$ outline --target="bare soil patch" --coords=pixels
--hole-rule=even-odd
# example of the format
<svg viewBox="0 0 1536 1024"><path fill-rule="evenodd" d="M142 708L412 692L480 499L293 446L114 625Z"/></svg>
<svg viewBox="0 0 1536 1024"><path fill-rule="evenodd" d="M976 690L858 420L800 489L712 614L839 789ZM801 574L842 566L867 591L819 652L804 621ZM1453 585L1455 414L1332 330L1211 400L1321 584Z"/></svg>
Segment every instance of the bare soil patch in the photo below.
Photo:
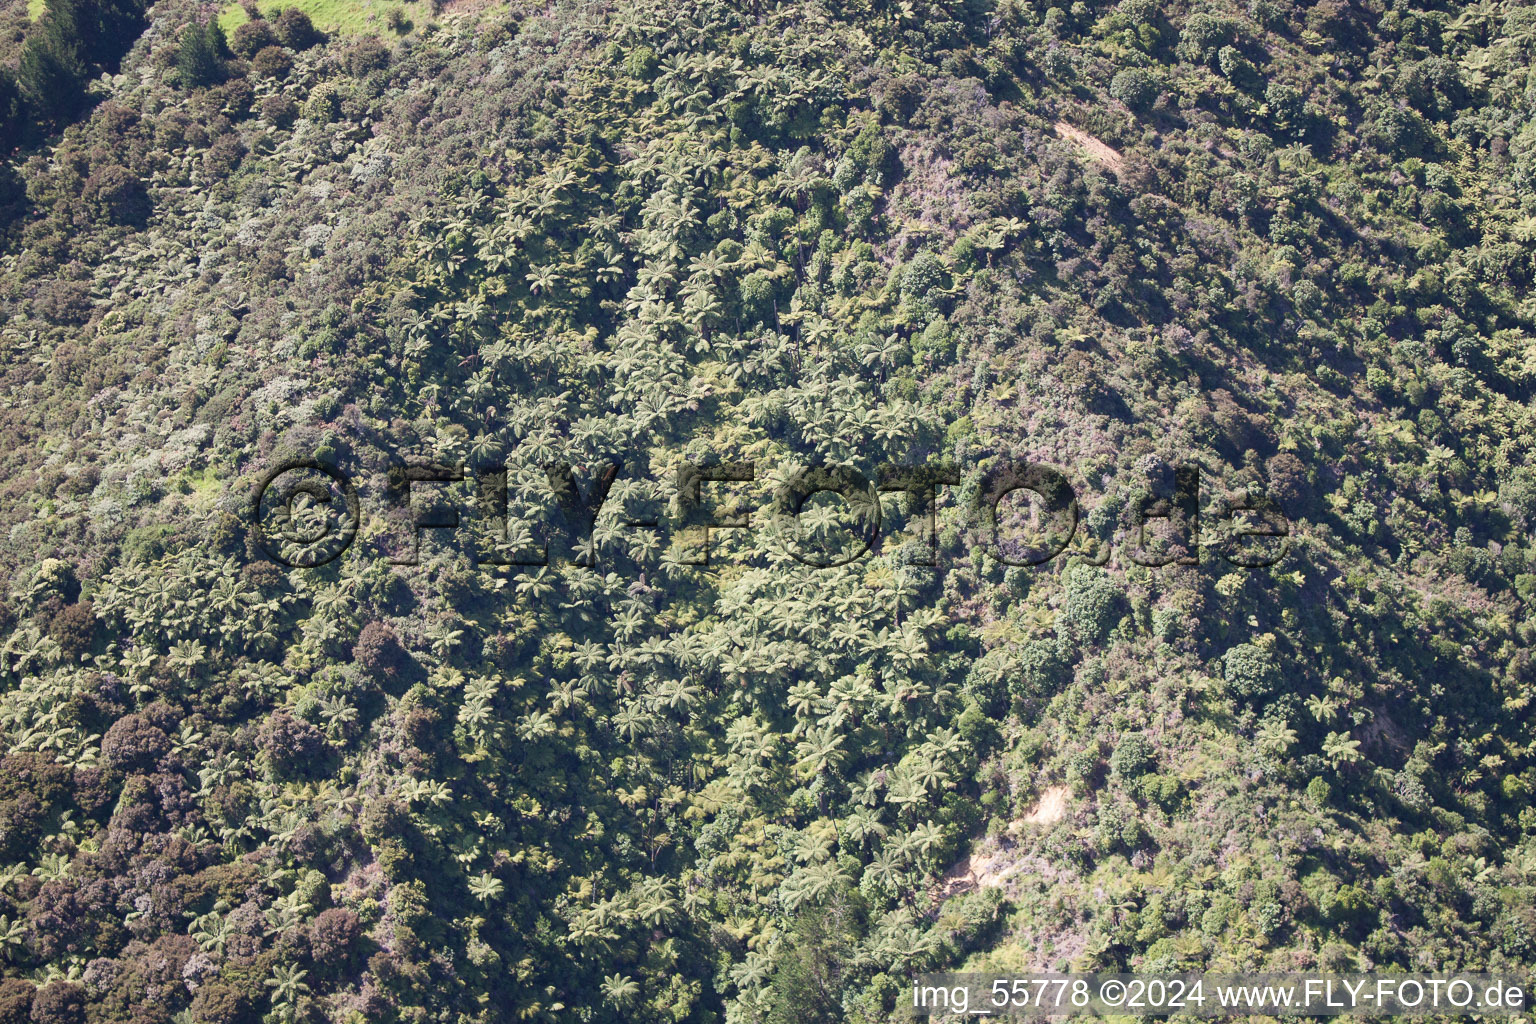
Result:
<svg viewBox="0 0 1536 1024"><path fill-rule="evenodd" d="M1026 855L1009 840L1000 844L995 838L980 841L971 854L961 859L935 885L933 892L940 899L984 888L1006 888L1010 879L1026 870L1043 875L1053 874L1054 867L1037 857ZM1052 786L1044 790L1035 806L1021 818L1011 824L1007 832L1015 836L1029 825L1050 825L1062 819L1066 814L1070 790L1064 786Z"/></svg>
<svg viewBox="0 0 1536 1024"><path fill-rule="evenodd" d="M1052 824L1064 817L1070 790L1064 786L1052 786L1045 790L1034 808L1029 811L1021 820L1029 824Z"/></svg>
<svg viewBox="0 0 1536 1024"><path fill-rule="evenodd" d="M1079 146L1093 159L1109 169L1117 172L1123 169L1125 159L1119 152L1093 136L1063 121L1059 121L1053 126L1059 136Z"/></svg>

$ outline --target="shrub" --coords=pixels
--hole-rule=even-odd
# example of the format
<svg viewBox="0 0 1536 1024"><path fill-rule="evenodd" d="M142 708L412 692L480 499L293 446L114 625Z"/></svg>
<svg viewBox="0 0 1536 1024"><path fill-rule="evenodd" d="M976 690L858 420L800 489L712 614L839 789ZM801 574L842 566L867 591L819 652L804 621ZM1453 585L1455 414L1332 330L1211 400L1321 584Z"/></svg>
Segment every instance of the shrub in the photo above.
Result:
<svg viewBox="0 0 1536 1024"><path fill-rule="evenodd" d="M655 77L659 69L660 60L654 49L648 46L640 46L631 51L625 61L625 70L633 78L643 81L649 81Z"/></svg>
<svg viewBox="0 0 1536 1024"><path fill-rule="evenodd" d="M1536 469L1523 466L1510 471L1500 483L1498 495L1502 508L1518 526L1527 529L1536 522Z"/></svg>
<svg viewBox="0 0 1536 1024"><path fill-rule="evenodd" d="M1331 788L1328 782L1319 777L1313 777L1307 785L1305 792L1306 799L1313 807L1320 808L1325 807L1331 796Z"/></svg>
<svg viewBox="0 0 1536 1024"><path fill-rule="evenodd" d="M1138 778L1151 770L1155 762L1155 751L1150 741L1141 733L1132 733L1125 736L1116 747L1110 758L1110 767L1115 774L1128 779Z"/></svg>
<svg viewBox="0 0 1536 1024"><path fill-rule="evenodd" d="M407 664L408 656L394 632L388 625L378 622L371 622L363 627L353 650L354 661L368 674L380 680L394 680L401 675Z"/></svg>
<svg viewBox="0 0 1536 1024"><path fill-rule="evenodd" d="M1223 657L1225 681L1235 695L1245 698L1259 697L1271 693L1278 687L1280 676L1270 651L1263 647L1249 643L1243 643L1229 649Z"/></svg>
<svg viewBox="0 0 1536 1024"><path fill-rule="evenodd" d="M1312 282L1305 279L1296 283L1292 292L1292 302L1297 311L1305 315L1311 315L1316 313L1322 304L1324 297L1322 291Z"/></svg>
<svg viewBox="0 0 1536 1024"><path fill-rule="evenodd" d="M1018 673L1009 688L1015 697L1043 696L1052 693L1066 681L1069 666L1055 638L1032 638L1024 642L1021 648Z"/></svg>
<svg viewBox="0 0 1536 1024"><path fill-rule="evenodd" d="M11 977L0 981L0 1024L29 1024L36 987L30 981L20 978Z"/></svg>
<svg viewBox="0 0 1536 1024"><path fill-rule="evenodd" d="M78 662L81 656L91 649L95 637L96 621L92 604L86 601L63 607L49 622L49 634L59 645L65 657L72 662Z"/></svg>
<svg viewBox="0 0 1536 1024"><path fill-rule="evenodd" d="M1143 68L1128 68L1122 70L1115 75L1110 84L1110 95L1133 110L1142 111L1150 108L1159 96L1161 89L1161 83L1155 75Z"/></svg>
<svg viewBox="0 0 1536 1024"><path fill-rule="evenodd" d="M245 77L230 79L222 88L223 108L233 119L240 120L249 115L254 99L254 89Z"/></svg>
<svg viewBox="0 0 1536 1024"><path fill-rule="evenodd" d="M1190 63L1209 64L1224 46L1240 43L1241 25L1233 19L1202 12L1191 15L1183 26L1176 52L1179 58Z"/></svg>
<svg viewBox="0 0 1536 1024"><path fill-rule="evenodd" d="M1249 14L1258 25L1271 32L1284 32L1287 28L1287 17L1290 6L1289 0L1284 3L1277 2L1277 0L1250 0L1248 7Z"/></svg>
<svg viewBox="0 0 1536 1024"><path fill-rule="evenodd" d="M42 283L33 301L33 314L49 322L62 325L78 325L86 323L94 310L88 282L54 279Z"/></svg>
<svg viewBox="0 0 1536 1024"><path fill-rule="evenodd" d="M235 30L229 47L235 55L250 60L265 47L277 45L279 39L270 24L264 20L254 20L241 25Z"/></svg>
<svg viewBox="0 0 1536 1024"><path fill-rule="evenodd" d="M1068 781L1073 783L1075 787L1093 788L1099 775L1101 765L1098 748L1090 747L1072 752L1066 758L1065 764Z"/></svg>
<svg viewBox="0 0 1536 1024"><path fill-rule="evenodd" d="M219 980L200 986L194 995L189 1010L191 1020L200 1024L253 1024L261 1018L255 1010L254 1001L249 994L234 986Z"/></svg>
<svg viewBox="0 0 1536 1024"><path fill-rule="evenodd" d="M0 67L0 154L7 154L20 140L25 127L25 110L21 93L14 77L8 69Z"/></svg>
<svg viewBox="0 0 1536 1024"><path fill-rule="evenodd" d="M62 981L53 981L38 989L32 1003L30 1016L33 1024L85 1024L85 989L80 985Z"/></svg>
<svg viewBox="0 0 1536 1024"><path fill-rule="evenodd" d="M26 752L9 754L0 759L0 812L0 853L11 859L26 857L35 853L32 848L42 834L42 830L56 803L68 797L71 774L66 766L55 764L47 754Z"/></svg>
<svg viewBox="0 0 1536 1024"><path fill-rule="evenodd" d="M276 35L283 45L295 51L304 50L319 43L323 37L314 27L308 15L301 10L290 7L281 11L275 20Z"/></svg>
<svg viewBox="0 0 1536 1024"><path fill-rule="evenodd" d="M390 58L390 50L374 37L364 37L348 49L343 58L343 64L348 74L354 76L361 76L373 71L382 70L388 67Z"/></svg>
<svg viewBox="0 0 1536 1024"><path fill-rule="evenodd" d="M1266 464L1268 479L1268 492L1280 506L1282 511L1292 515L1301 514L1310 506L1312 496L1310 484L1305 466L1296 456L1288 452L1281 452L1269 459Z"/></svg>
<svg viewBox="0 0 1536 1024"><path fill-rule="evenodd" d="M1374 135L1379 145L1384 149L1406 155L1415 155L1422 152L1430 135L1422 117L1415 111L1390 105L1379 114L1374 126Z"/></svg>
<svg viewBox="0 0 1536 1024"><path fill-rule="evenodd" d="M95 170L86 181L82 190L82 198L98 220L113 224L142 226L148 219L152 206L148 192L142 181L125 167L117 164L109 164Z"/></svg>
<svg viewBox="0 0 1536 1024"><path fill-rule="evenodd" d="M171 752L171 741L166 732L154 725L142 714L129 714L115 722L104 735L101 746L101 757L108 767L127 772L152 770L160 760Z"/></svg>
<svg viewBox="0 0 1536 1024"><path fill-rule="evenodd" d="M315 726L284 711L276 711L261 727L259 737L260 746L274 775L284 777L303 774L310 768L318 767L316 763L327 750L323 736Z"/></svg>
<svg viewBox="0 0 1536 1024"><path fill-rule="evenodd" d="M218 137L210 147L204 157L203 166L204 173L211 178L218 179L226 177L234 171L238 166L246 151L246 147L238 134L231 132Z"/></svg>
<svg viewBox="0 0 1536 1024"><path fill-rule="evenodd" d="M360 923L356 914L349 909L333 908L320 913L310 928L310 942L311 954L317 966L323 968L334 968L342 966L351 956L361 933Z"/></svg>
<svg viewBox="0 0 1536 1024"><path fill-rule="evenodd" d="M916 256L903 272L901 285L904 296L910 300L924 302L929 300L933 291L944 287L948 277L948 273L937 255L931 252L923 252Z"/></svg>
<svg viewBox="0 0 1536 1024"><path fill-rule="evenodd" d="M251 68L253 73L262 78L273 79L283 78L291 71L293 62L288 52L278 46L267 46L257 52L252 61ZM279 97L268 97L268 101Z"/></svg>
<svg viewBox="0 0 1536 1024"><path fill-rule="evenodd" d="M1010 688L1010 665L999 652L990 652L972 662L967 677L967 688L979 704L991 711L996 711L1002 708L1004 698Z"/></svg>
<svg viewBox="0 0 1536 1024"><path fill-rule="evenodd" d="M1102 641L1118 621L1122 613L1123 595L1117 585L1102 571L1090 565L1079 563L1066 570L1064 585L1064 605L1061 621L1068 635L1082 642L1089 643Z"/></svg>
<svg viewBox="0 0 1536 1024"><path fill-rule="evenodd" d="M771 315L776 290L773 278L766 271L756 270L744 277L739 286L742 309L746 319L750 321L765 319Z"/></svg>
<svg viewBox="0 0 1536 1024"><path fill-rule="evenodd" d="M100 129L106 141L113 146L127 145L127 137L140 127L142 120L136 111L117 102L108 101L101 104L96 110L93 120Z"/></svg>
<svg viewBox="0 0 1536 1024"><path fill-rule="evenodd" d="M1457 63L1444 57L1434 56L1410 65L1404 69L1396 84L1396 89L1412 107L1429 117L1449 118L1465 103L1465 89Z"/></svg>
<svg viewBox="0 0 1536 1024"><path fill-rule="evenodd" d="M1117 7L1117 11L1130 23L1138 26L1155 24L1160 14L1160 5L1154 0L1121 0Z"/></svg>
<svg viewBox="0 0 1536 1024"><path fill-rule="evenodd" d="M1303 117L1305 110L1305 95L1296 86L1282 82L1270 82L1265 91L1265 104L1269 111L1268 115L1271 124L1278 132L1288 132L1297 128Z"/></svg>
<svg viewBox="0 0 1536 1024"><path fill-rule="evenodd" d="M60 559L48 557L38 564L23 592L30 603L34 605L54 596L67 603L72 603L79 597L80 585L72 566Z"/></svg>
<svg viewBox="0 0 1536 1024"><path fill-rule="evenodd" d="M1263 82L1263 77L1256 66L1250 61L1234 46L1228 45L1218 50L1217 61L1221 74L1236 86L1245 91L1254 93Z"/></svg>
<svg viewBox="0 0 1536 1024"><path fill-rule="evenodd" d="M219 512L209 522L205 538L211 550L225 554L239 554L244 552L248 529L246 522L240 517L227 512Z"/></svg>
<svg viewBox="0 0 1536 1024"><path fill-rule="evenodd" d="M304 116L317 124L326 124L336 119L340 112L340 98L333 87L324 84L313 89L304 107Z"/></svg>

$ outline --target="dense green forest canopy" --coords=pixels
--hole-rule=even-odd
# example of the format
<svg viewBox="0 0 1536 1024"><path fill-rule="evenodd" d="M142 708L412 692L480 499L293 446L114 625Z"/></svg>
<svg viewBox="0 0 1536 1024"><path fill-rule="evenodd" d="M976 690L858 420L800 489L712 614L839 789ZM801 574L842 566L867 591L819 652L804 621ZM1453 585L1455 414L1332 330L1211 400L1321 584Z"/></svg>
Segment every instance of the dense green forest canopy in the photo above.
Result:
<svg viewBox="0 0 1536 1024"><path fill-rule="evenodd" d="M1536 822L1529 645L1536 628L1533 240L1536 236L1536 8L1515 2L1254 1L454 4L368 22L329 4L330 36L297 7L215 19L203 4L12 1L0 21L3 386L0 390L0 1022L486 1021L871 1022L898 1019L910 975L934 969L1505 969L1536 958ZM247 515L256 482L294 459L335 467L359 489L359 536L340 558L294 570L263 556ZM1203 511L1272 498L1292 526L1284 559L1250 570L1216 557L1137 565L1135 521L1195 467ZM885 493L881 542L846 566L807 566L791 548L857 544L849 504L819 494L791 534L768 512L796 466L961 466L937 506L930 552L922 503ZM1061 468L1082 506L1072 546L1043 566L1010 565L968 515L986 471L1027 462ZM668 525L691 512L680 468L752 464L753 479L708 487L717 528L706 567ZM404 462L461 467L464 480L415 485L407 521L383 514ZM441 522L463 510L454 537L423 529L418 565L394 557L412 518ZM621 465L593 522L580 509L606 464ZM550 536L579 538L544 566L522 566ZM999 526L1033 529L1031 505L1015 493Z"/></svg>

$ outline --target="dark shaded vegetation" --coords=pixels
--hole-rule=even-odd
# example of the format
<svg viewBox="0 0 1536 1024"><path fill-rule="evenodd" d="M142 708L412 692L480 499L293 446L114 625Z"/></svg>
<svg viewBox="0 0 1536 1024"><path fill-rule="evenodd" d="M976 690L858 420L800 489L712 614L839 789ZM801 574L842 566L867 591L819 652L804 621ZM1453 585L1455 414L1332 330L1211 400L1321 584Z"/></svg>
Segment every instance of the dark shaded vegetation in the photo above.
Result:
<svg viewBox="0 0 1536 1024"><path fill-rule="evenodd" d="M89 81L101 72L116 73L119 62L144 26L146 7L140 0L50 0L37 22L20 29L9 39L0 41L0 154L7 154L25 138L63 127L80 114L87 101Z"/></svg>

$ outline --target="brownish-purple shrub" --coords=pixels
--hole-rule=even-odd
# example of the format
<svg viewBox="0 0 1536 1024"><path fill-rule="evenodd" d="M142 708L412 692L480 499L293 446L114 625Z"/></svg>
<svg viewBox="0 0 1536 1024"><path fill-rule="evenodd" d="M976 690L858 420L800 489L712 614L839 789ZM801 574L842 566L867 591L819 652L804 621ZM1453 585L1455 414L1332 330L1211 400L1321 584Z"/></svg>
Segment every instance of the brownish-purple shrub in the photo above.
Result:
<svg viewBox="0 0 1536 1024"><path fill-rule="evenodd" d="M89 319L92 307L89 284L81 281L52 280L41 283L32 302L34 315L52 323L68 326L83 324Z"/></svg>
<svg viewBox="0 0 1536 1024"><path fill-rule="evenodd" d="M246 153L245 144L237 134L229 133L217 138L204 156L204 171L210 178L217 179L225 177L232 173Z"/></svg>
<svg viewBox="0 0 1536 1024"><path fill-rule="evenodd" d="M267 97L262 102L260 113L262 119L279 128L289 128L297 118L299 113L299 107L291 98L285 95L280 94Z"/></svg>
<svg viewBox="0 0 1536 1024"><path fill-rule="evenodd" d="M316 762L325 754L326 746L323 735L312 723L278 710L261 727L259 740L260 746L274 774L280 777L302 774L316 766Z"/></svg>
<svg viewBox="0 0 1536 1024"><path fill-rule="evenodd" d="M256 53L252 60L251 68L253 73L262 78L277 79L285 77L292 68L292 56L280 46L267 46Z"/></svg>
<svg viewBox="0 0 1536 1024"><path fill-rule="evenodd" d="M201 1024L252 1024L260 1017L255 1011L255 1004L250 995L235 986L222 981L216 981L201 986L194 995L190 1007L191 1019Z"/></svg>
<svg viewBox="0 0 1536 1024"><path fill-rule="evenodd" d="M109 164L95 170L86 181L82 190L82 197L96 218L104 222L114 224L141 225L147 222L152 206L145 184L128 169L118 164Z"/></svg>
<svg viewBox="0 0 1536 1024"><path fill-rule="evenodd" d="M375 38L366 35L347 50L343 58L344 67L349 75L360 76L376 70L381 70L388 67L390 56L390 50Z"/></svg>
<svg viewBox="0 0 1536 1024"><path fill-rule="evenodd" d="M223 108L233 119L240 120L249 116L255 96L254 88L246 77L237 77L229 80L218 90L223 99Z"/></svg>
<svg viewBox="0 0 1536 1024"><path fill-rule="evenodd" d="M308 15L298 8L289 7L283 10L275 20L275 31L283 45L294 50L303 50L320 42L323 37L314 27Z"/></svg>
<svg viewBox="0 0 1536 1024"><path fill-rule="evenodd" d="M361 631L353 651L355 662L366 672L380 680L391 681L399 677L406 665L408 657L397 636L388 625L378 622L369 622Z"/></svg>
<svg viewBox="0 0 1536 1024"><path fill-rule="evenodd" d="M0 762L0 852L13 858L25 856L39 837L42 826L56 803L68 796L69 767L54 763L52 758L42 753L21 752L7 755Z"/></svg>
<svg viewBox="0 0 1536 1024"><path fill-rule="evenodd" d="M1304 512L1311 502L1311 488L1305 467L1297 457L1289 452L1282 452L1269 459L1266 466L1268 474L1268 492L1280 505L1282 510L1292 515L1298 515Z"/></svg>
<svg viewBox="0 0 1536 1024"><path fill-rule="evenodd" d="M31 1006L30 1018L33 1024L82 1024L85 1020L85 989L80 985L62 981L54 981L38 989Z"/></svg>
<svg viewBox="0 0 1536 1024"><path fill-rule="evenodd" d="M317 967L324 969L333 969L341 966L351 957L361 933L360 922L355 912L342 908L334 908L323 911L310 926L310 940L311 954Z"/></svg>
<svg viewBox="0 0 1536 1024"><path fill-rule="evenodd" d="M82 655L90 650L95 636L96 622L93 606L89 601L66 606L51 618L49 625L49 634L59 644L65 658L76 663Z"/></svg>
<svg viewBox="0 0 1536 1024"><path fill-rule="evenodd" d="M73 800L87 816L95 817L110 809L116 795L108 777L109 773L101 767L79 767L74 774Z"/></svg>
<svg viewBox="0 0 1536 1024"><path fill-rule="evenodd" d="M108 766L125 772L150 770L171 751L171 741L165 731L152 724L144 715L130 714L118 720L107 731L102 740L102 758Z"/></svg>
<svg viewBox="0 0 1536 1024"><path fill-rule="evenodd" d="M12 977L0 981L0 1024L29 1024L31 1010L36 989L32 982L19 978Z"/></svg>
<svg viewBox="0 0 1536 1024"><path fill-rule="evenodd" d="M266 20L253 20L239 26L234 32L230 42L230 49L237 56L248 59L253 57L264 48L278 44L278 37Z"/></svg>

